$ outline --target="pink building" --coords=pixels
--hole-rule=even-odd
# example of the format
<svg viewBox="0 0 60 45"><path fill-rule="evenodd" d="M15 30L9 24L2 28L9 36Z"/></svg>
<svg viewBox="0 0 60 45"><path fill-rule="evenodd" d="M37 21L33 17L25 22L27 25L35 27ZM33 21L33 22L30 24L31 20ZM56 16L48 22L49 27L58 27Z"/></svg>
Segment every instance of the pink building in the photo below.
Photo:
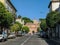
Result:
<svg viewBox="0 0 60 45"><path fill-rule="evenodd" d="M39 28L39 22L37 20L33 20L34 23L28 23L24 26L28 26L30 30L29 33L32 34L34 33L32 32L36 33L37 31L38 26Z"/></svg>

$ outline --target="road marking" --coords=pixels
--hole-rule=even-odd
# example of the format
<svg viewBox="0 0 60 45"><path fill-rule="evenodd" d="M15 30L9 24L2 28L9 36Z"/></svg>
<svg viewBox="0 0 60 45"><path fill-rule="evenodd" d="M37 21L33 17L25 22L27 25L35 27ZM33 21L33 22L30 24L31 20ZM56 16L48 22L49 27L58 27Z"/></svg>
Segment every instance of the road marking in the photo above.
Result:
<svg viewBox="0 0 60 45"><path fill-rule="evenodd" d="M20 44L23 45L32 37L28 37L23 43Z"/></svg>

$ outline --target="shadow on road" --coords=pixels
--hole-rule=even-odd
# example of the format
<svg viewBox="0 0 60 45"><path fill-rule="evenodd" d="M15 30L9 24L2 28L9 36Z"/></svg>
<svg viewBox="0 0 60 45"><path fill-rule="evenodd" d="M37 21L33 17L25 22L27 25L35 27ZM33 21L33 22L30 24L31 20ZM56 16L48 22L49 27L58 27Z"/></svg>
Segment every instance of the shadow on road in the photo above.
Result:
<svg viewBox="0 0 60 45"><path fill-rule="evenodd" d="M60 43L58 43L52 40L45 38L41 38L44 40L45 40L48 45L60 45Z"/></svg>

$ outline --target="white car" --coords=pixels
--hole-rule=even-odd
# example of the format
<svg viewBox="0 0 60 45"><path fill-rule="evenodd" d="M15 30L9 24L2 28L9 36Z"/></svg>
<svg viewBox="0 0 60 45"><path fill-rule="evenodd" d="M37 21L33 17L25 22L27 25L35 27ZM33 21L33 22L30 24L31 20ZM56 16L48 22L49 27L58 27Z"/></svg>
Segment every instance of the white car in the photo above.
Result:
<svg viewBox="0 0 60 45"><path fill-rule="evenodd" d="M7 40L7 35L6 34L4 35L0 34L0 41L3 41Z"/></svg>
<svg viewBox="0 0 60 45"><path fill-rule="evenodd" d="M7 37L10 38L15 38L17 36L13 33L12 33Z"/></svg>
<svg viewBox="0 0 60 45"><path fill-rule="evenodd" d="M0 35L0 41L4 40L3 39L3 35L1 33Z"/></svg>

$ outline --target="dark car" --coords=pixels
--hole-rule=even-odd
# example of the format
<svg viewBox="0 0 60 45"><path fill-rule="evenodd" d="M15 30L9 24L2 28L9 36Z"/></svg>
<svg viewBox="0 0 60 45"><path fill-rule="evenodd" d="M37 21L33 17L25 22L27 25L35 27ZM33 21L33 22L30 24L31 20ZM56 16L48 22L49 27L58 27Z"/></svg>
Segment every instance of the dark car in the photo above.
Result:
<svg viewBox="0 0 60 45"><path fill-rule="evenodd" d="M47 32L41 31L40 32L40 37L45 38L46 38L49 36L45 33Z"/></svg>

